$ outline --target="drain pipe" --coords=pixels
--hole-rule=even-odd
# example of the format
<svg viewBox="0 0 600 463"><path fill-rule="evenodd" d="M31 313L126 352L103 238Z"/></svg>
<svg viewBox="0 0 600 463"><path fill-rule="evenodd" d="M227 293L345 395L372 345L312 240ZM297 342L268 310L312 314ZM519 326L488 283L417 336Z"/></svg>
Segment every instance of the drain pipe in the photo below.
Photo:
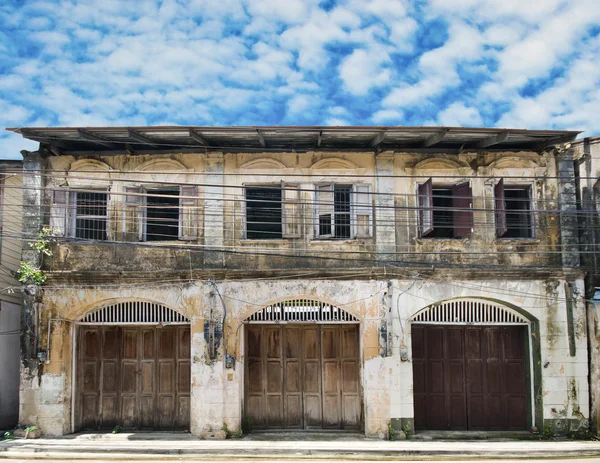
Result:
<svg viewBox="0 0 600 463"><path fill-rule="evenodd" d="M49 364L51 360L50 358L51 338L51 323L54 322L64 321L65 322L72 323L72 320L64 318L51 318L48 320L47 343L44 359L41 359L40 351L38 354L38 360L46 364Z"/></svg>
<svg viewBox="0 0 600 463"><path fill-rule="evenodd" d="M224 352L225 368L234 368L235 362L235 358L230 357L228 353L228 335L226 338L224 335L226 323L227 309L225 302L221 294L214 278L210 278L209 282L214 288L222 304L223 309L222 328L224 348Z"/></svg>

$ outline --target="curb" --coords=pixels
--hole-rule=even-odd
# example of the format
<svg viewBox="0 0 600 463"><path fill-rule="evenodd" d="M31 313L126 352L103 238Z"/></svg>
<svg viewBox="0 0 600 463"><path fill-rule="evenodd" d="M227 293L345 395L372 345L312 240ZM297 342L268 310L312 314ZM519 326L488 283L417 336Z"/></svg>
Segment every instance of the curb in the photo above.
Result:
<svg viewBox="0 0 600 463"><path fill-rule="evenodd" d="M362 461L389 460L418 460L433 461L438 460L481 459L514 460L537 459L566 459L600 457L600 451L596 449L583 449L575 451L541 451L537 450L524 452L489 451L419 450L364 450L358 451L337 449L331 450L307 449L293 449L277 451L252 448L244 450L217 452L213 449L158 449L150 451L146 448L116 450L92 448L64 449L0 449L0 459L83 460L128 460L132 461L163 460L221 460L225 461L262 459L277 460L309 460L313 459Z"/></svg>

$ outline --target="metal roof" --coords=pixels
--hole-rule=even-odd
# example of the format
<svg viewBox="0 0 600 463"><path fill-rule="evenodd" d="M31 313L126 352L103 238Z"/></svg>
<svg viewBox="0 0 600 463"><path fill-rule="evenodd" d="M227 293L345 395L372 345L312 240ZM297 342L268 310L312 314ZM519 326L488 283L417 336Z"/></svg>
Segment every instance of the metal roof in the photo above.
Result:
<svg viewBox="0 0 600 463"><path fill-rule="evenodd" d="M542 151L558 144L573 141L580 131L447 127L359 126L261 126L241 127L163 126L132 127L31 127L6 129L42 144L41 148L46 149L55 155L70 154L75 155L98 154L137 154L167 152L195 152L208 150L230 152L292 151L300 152L315 151L390 151L426 152L431 151L453 153L487 150L494 151L518 151L525 150Z"/></svg>

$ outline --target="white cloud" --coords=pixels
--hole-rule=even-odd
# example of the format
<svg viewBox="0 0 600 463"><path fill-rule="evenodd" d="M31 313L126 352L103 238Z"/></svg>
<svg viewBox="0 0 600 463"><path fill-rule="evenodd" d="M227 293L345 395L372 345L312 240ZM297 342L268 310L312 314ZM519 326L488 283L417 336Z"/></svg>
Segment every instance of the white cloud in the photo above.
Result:
<svg viewBox="0 0 600 463"><path fill-rule="evenodd" d="M353 95L366 95L371 88L381 86L387 84L391 79L391 73L389 69L385 69L383 65L390 62L388 54L382 50L365 50L359 49L343 60L340 66L340 76L346 89Z"/></svg>
<svg viewBox="0 0 600 463"><path fill-rule="evenodd" d="M312 98L310 95L298 94L289 100L287 104L288 112L288 116L293 116L298 115L303 113L311 107L311 102Z"/></svg>
<svg viewBox="0 0 600 463"><path fill-rule="evenodd" d="M483 121L479 112L475 107L468 107L463 103L456 102L452 104L439 113L438 121L438 125L447 126L456 126L479 127L483 125Z"/></svg>
<svg viewBox="0 0 600 463"><path fill-rule="evenodd" d="M372 121L377 124L385 124L400 125L404 117L403 112L398 110L392 109L384 109L378 111L371 116Z"/></svg>

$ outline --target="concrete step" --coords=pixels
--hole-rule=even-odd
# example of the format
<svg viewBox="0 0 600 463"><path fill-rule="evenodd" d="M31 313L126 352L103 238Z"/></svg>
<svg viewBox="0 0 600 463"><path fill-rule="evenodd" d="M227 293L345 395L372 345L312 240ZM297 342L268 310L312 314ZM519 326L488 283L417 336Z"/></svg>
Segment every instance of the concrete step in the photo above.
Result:
<svg viewBox="0 0 600 463"><path fill-rule="evenodd" d="M242 460L252 458L283 460L325 459L353 461L398 460L497 459L521 459L525 458L538 459L600 457L600 442L586 441L432 441L404 441L394 442L369 439L355 435L288 433L282 436L274 434L254 434L241 439L221 440L201 440L188 434L158 433L123 433L119 434L89 434L33 440L13 440L0 443L0 459L33 459L129 460L133 461L156 460Z"/></svg>

